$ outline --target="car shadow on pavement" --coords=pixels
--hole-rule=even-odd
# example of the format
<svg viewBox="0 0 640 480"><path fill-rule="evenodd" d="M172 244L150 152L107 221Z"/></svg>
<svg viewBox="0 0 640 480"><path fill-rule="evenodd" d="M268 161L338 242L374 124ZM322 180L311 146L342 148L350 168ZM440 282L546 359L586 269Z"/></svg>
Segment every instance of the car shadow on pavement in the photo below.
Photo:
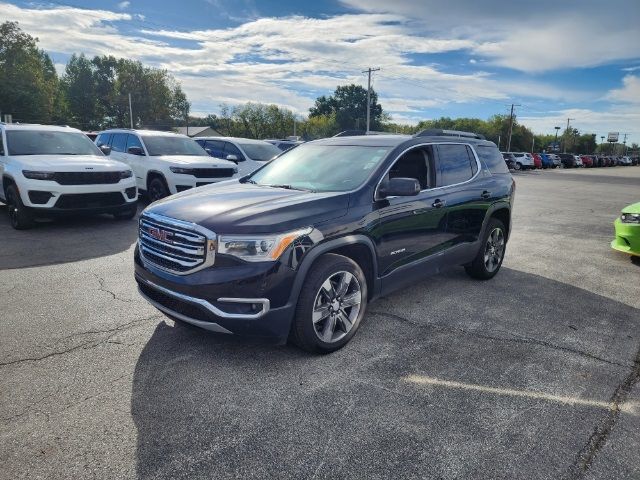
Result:
<svg viewBox="0 0 640 480"><path fill-rule="evenodd" d="M38 221L33 229L18 231L10 226L5 204L0 203L0 263L0 270L22 268L71 262L112 255L125 251L137 240L137 220L116 220L110 215L75 216L46 221ZM139 212L145 205L139 204Z"/></svg>
<svg viewBox="0 0 640 480"><path fill-rule="evenodd" d="M169 321L159 323L141 353L134 371L131 411L137 430L137 478L516 478L559 478L582 460L600 426L612 424L607 402L638 365L640 311L632 306L540 276L503 268L499 275L489 282L473 282L458 268L372 303L357 335L344 349L326 356L311 355L289 346L271 346L227 336L220 336ZM546 392L559 396L594 399L593 405L575 405L517 395L500 395L501 390ZM467 389L415 385L406 379L416 375L439 379L440 384L472 385Z"/></svg>

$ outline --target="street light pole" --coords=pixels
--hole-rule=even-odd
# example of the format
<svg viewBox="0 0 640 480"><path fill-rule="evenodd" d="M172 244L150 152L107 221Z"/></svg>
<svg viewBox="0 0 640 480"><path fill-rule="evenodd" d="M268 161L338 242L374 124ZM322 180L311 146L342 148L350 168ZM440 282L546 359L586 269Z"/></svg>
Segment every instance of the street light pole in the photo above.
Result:
<svg viewBox="0 0 640 480"><path fill-rule="evenodd" d="M555 128L556 132L554 144L554 151L558 151L561 149L559 149L557 141L558 137L558 131L562 128L558 126L553 127Z"/></svg>

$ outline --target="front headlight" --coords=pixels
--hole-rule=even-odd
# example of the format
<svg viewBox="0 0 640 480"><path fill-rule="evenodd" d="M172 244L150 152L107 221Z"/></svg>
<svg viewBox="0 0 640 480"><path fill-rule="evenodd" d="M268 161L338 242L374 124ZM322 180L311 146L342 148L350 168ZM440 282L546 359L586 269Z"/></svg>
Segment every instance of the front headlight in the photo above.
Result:
<svg viewBox="0 0 640 480"><path fill-rule="evenodd" d="M192 175L194 171L192 168L175 167L171 166L172 167L169 167L172 172L178 174L185 174Z"/></svg>
<svg viewBox="0 0 640 480"><path fill-rule="evenodd" d="M120 171L120 178L123 179L124 179L132 177L132 171L130 170Z"/></svg>
<svg viewBox="0 0 640 480"><path fill-rule="evenodd" d="M622 213L620 217L621 222L626 223L636 223L640 224L640 214L634 213Z"/></svg>
<svg viewBox="0 0 640 480"><path fill-rule="evenodd" d="M306 228L275 235L223 235L219 237L218 244L218 254L224 254L231 255L247 261L255 262L264 261L274 261L278 259L289 245L299 238L309 234L312 230L311 226Z"/></svg>
<svg viewBox="0 0 640 480"><path fill-rule="evenodd" d="M53 180L55 175L55 172L49 172L35 171L23 170L22 172L25 177L29 179L44 180Z"/></svg>

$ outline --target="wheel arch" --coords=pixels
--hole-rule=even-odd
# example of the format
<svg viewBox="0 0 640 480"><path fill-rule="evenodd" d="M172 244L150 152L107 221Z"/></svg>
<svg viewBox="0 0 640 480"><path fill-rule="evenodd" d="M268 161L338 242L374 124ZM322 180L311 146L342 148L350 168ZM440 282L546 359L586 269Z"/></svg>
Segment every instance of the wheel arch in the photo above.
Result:
<svg viewBox="0 0 640 480"><path fill-rule="evenodd" d="M0 193L2 196L2 198L6 200L6 189L7 189L9 185L16 185L16 187L19 191L19 187L17 187L17 183L15 182L14 178L7 174L4 174L2 178L2 190Z"/></svg>
<svg viewBox="0 0 640 480"><path fill-rule="evenodd" d="M372 240L366 236L357 234L338 238L321 243L312 248L305 256L298 268L291 294L289 300L289 304L296 305L303 283L314 264L321 256L327 253L331 253L341 255L351 259L359 265L365 275L367 281L368 301L376 297L379 291L379 286L375 248Z"/></svg>

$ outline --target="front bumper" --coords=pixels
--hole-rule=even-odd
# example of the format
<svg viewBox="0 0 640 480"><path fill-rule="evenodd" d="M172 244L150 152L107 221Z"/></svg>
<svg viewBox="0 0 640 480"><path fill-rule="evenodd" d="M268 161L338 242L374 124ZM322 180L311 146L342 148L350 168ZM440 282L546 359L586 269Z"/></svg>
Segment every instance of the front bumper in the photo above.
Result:
<svg viewBox="0 0 640 480"><path fill-rule="evenodd" d="M233 179L233 176L225 177L203 178L199 178L192 175L184 174L172 174L167 180L168 186L171 194L179 193L191 189L209 185Z"/></svg>
<svg viewBox="0 0 640 480"><path fill-rule="evenodd" d="M140 294L153 305L172 319L180 320L210 331L252 337L257 337L278 343L284 343L288 337L295 306L289 303L289 298L296 272L279 263L274 265L257 263L231 267L215 266L184 276L173 275L156 268L152 265L144 264L136 246L135 257L135 275Z"/></svg>
<svg viewBox="0 0 640 480"><path fill-rule="evenodd" d="M624 223L619 218L614 222L615 230L615 237L611 244L612 249L636 256L640 256L640 224Z"/></svg>

